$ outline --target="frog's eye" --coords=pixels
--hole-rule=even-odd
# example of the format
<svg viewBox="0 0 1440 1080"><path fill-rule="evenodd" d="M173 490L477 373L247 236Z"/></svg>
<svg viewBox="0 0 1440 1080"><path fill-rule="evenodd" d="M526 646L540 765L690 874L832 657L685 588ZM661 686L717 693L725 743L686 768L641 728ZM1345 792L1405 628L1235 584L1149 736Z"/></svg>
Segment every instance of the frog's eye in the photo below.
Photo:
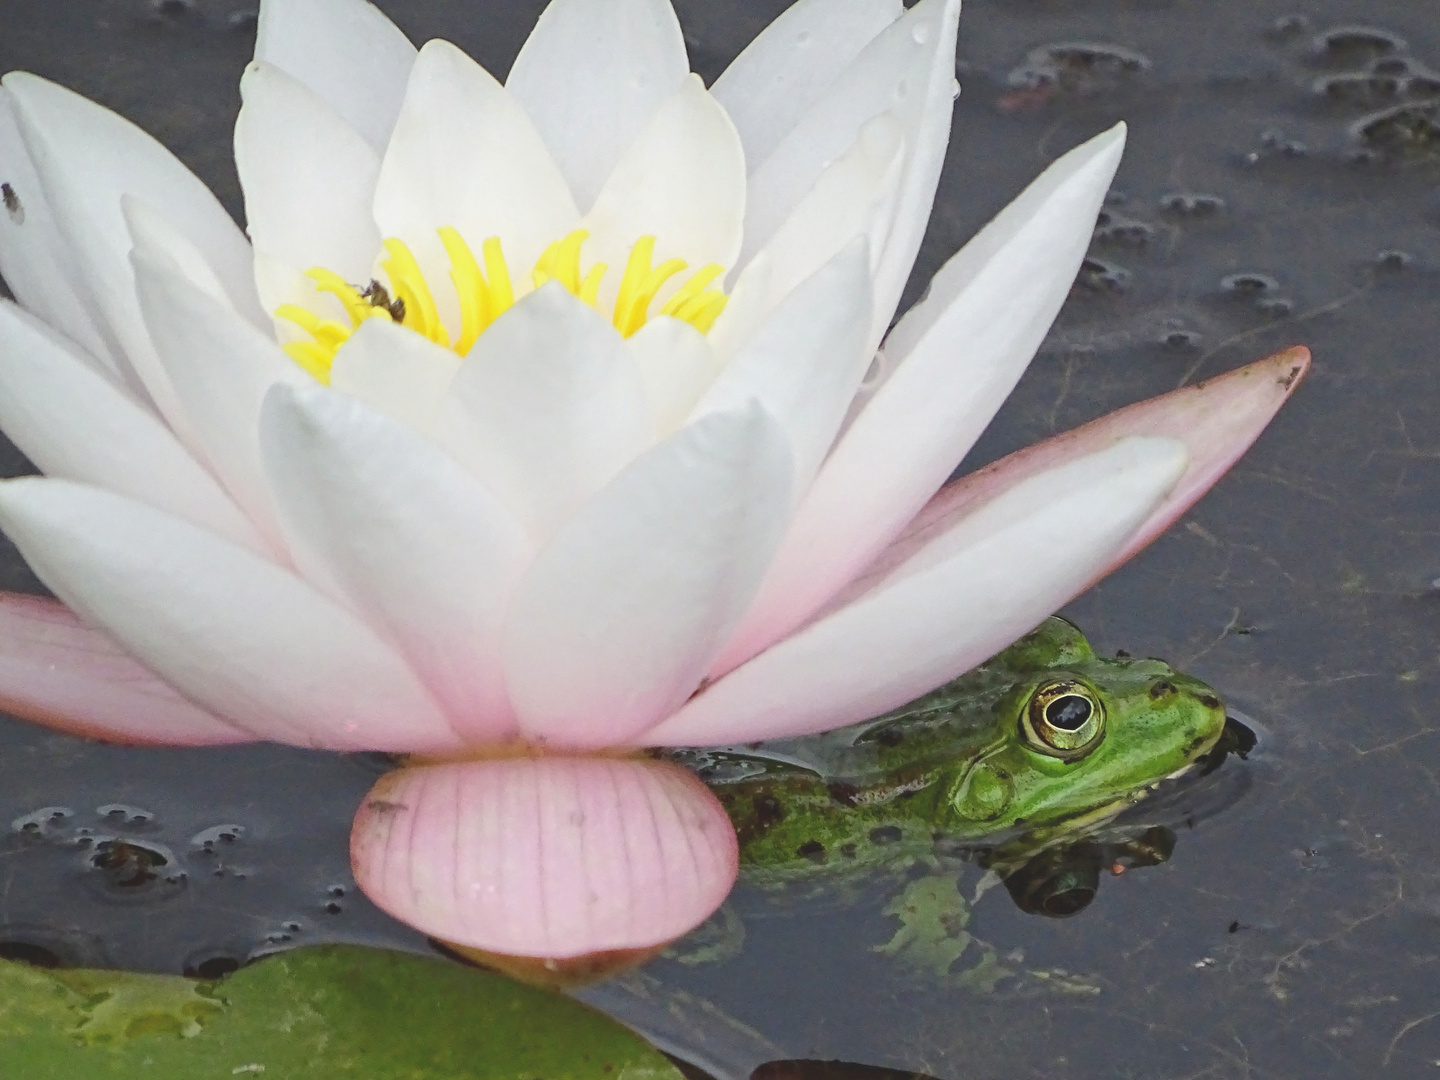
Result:
<svg viewBox="0 0 1440 1080"><path fill-rule="evenodd" d="M1041 685L1032 696L1022 716L1022 728L1025 739L1033 750L1068 761L1079 760L1092 751L1103 738L1105 717L1103 704L1096 693L1085 683L1072 679L1049 682Z"/></svg>

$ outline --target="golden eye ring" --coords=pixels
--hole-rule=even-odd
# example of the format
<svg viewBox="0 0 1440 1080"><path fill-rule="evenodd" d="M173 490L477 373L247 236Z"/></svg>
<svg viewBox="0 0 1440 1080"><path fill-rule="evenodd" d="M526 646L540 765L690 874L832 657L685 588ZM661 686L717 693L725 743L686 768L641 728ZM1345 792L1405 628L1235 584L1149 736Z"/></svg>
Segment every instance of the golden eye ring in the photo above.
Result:
<svg viewBox="0 0 1440 1080"><path fill-rule="evenodd" d="M1050 681L1037 688L1022 714L1021 725L1023 735L1030 748L1046 755L1066 761L1077 761L1091 753L1103 739L1105 727L1105 710L1099 695L1083 681L1071 678Z"/></svg>

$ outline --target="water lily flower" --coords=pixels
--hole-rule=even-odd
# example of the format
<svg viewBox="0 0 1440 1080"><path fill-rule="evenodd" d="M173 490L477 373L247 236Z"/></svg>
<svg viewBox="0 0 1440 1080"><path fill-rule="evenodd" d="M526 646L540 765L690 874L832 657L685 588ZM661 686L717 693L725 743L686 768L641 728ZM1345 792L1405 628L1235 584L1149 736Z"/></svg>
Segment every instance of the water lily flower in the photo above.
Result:
<svg viewBox="0 0 1440 1080"><path fill-rule="evenodd" d="M0 483L0 525L60 602L13 596L0 600L0 703L10 712L82 734L131 743L219 744L250 739L411 754L410 766L382 779L357 818L352 851L358 882L379 905L438 938L483 950L554 958L651 946L681 934L719 904L735 875L735 838L718 804L691 775L633 752L645 746L728 742L822 730L886 710L983 661L1150 539L1241 454L1289 393L1307 358L1294 352L1126 412L942 487L1024 370L1068 292L1122 151L1122 125L1059 158L935 276L925 299L889 328L928 218L950 129L959 0L798 0L708 88L692 73L669 0L552 0L502 83L443 40L417 49L365 0L264 0L234 139L249 236L160 144L115 114L35 75L8 74L0 92L0 271L19 303L0 306L0 426L44 474Z"/></svg>

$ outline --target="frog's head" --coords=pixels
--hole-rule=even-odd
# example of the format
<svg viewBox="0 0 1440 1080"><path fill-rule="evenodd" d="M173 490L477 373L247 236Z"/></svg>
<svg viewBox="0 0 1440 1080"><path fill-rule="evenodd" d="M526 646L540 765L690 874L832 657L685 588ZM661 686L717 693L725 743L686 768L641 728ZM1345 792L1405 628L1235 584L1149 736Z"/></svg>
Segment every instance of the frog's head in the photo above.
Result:
<svg viewBox="0 0 1440 1080"><path fill-rule="evenodd" d="M1222 734L1226 712L1218 695L1208 686L1155 659L1099 658L1073 624L1053 618L990 662L1013 674L1011 688L995 703L995 740L954 779L948 790L949 810L963 823L982 823L996 831L1010 826L1041 827L1114 804L1187 767L1210 750Z"/></svg>

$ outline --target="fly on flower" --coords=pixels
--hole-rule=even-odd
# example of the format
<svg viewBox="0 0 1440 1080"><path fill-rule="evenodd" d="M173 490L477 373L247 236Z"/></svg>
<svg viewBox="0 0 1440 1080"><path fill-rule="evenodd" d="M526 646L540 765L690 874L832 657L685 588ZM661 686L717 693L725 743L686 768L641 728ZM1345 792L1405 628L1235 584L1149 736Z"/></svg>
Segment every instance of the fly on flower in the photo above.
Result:
<svg viewBox="0 0 1440 1080"><path fill-rule="evenodd" d="M117 115L35 75L7 74L0 92L0 174L26 214L0 217L0 270L19 302L0 307L0 426L45 475L0 484L0 525L63 605L12 596L0 606L0 705L77 733L130 742L214 744L250 739L413 754L410 767L381 781L353 833L356 879L381 906L439 938L484 950L554 958L652 946L685 932L718 905L735 876L735 838L719 805L692 776L634 753L644 746L732 742L822 730L886 711L985 659L1146 543L1225 471L1284 401L1307 362L1302 349L1127 411L943 487L1025 368L1068 292L1126 139L1121 125L1064 154L938 273L925 298L888 330L929 216L951 128L958 0L798 0L708 87L692 73L669 0L552 0L502 83L446 41L415 47L365 0L264 0L235 135L245 231L166 149Z"/></svg>

